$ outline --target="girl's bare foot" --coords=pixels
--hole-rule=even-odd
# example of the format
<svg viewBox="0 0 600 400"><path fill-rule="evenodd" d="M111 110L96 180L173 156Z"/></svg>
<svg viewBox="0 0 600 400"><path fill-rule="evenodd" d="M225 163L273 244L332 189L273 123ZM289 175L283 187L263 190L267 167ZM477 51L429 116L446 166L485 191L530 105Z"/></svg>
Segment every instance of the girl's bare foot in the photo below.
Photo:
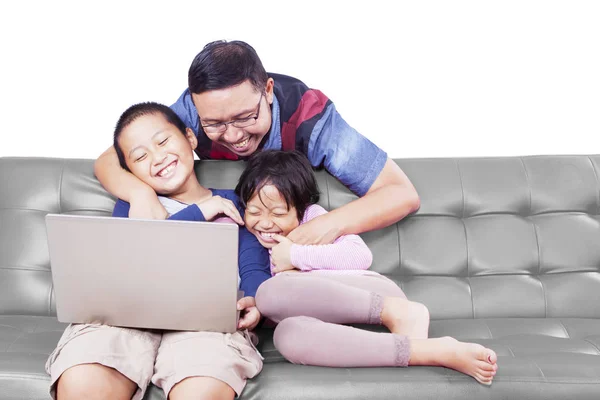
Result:
<svg viewBox="0 0 600 400"><path fill-rule="evenodd" d="M429 312L425 305L398 297L384 297L383 309L381 315L382 323L393 333L406 336L412 339L427 339L428 335L429 321Z"/></svg>
<svg viewBox="0 0 600 400"><path fill-rule="evenodd" d="M411 340L411 353L409 365L425 365L442 366L454 369L458 371L471 376L481 383L490 386L497 370L497 356L494 351L478 344L461 342L451 337L443 337L439 338L422 340Z"/></svg>

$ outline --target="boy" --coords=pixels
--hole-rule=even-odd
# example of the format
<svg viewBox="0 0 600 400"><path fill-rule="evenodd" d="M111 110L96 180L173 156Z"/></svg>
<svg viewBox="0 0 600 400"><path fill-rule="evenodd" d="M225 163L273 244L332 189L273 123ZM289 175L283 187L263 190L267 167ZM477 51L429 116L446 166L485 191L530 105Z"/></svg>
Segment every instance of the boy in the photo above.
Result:
<svg viewBox="0 0 600 400"><path fill-rule="evenodd" d="M238 302L238 309L244 311L236 333L228 334L209 332L166 332L95 325L74 324L68 327L47 362L46 368L51 377L51 394L58 399L102 398L107 399L142 399L150 381L162 389L170 400L188 398L193 393L194 398L231 399L242 392L247 379L254 377L262 368L262 360L251 341L256 338L248 332L258 324L260 315L254 304L254 296L259 285L270 277L268 253L244 227L239 228L239 259L240 287L247 296ZM242 225L243 210L232 190L210 190L201 186L195 175L193 151L197 145L196 137L170 108L156 103L142 103L131 107L123 113L118 122L114 136L114 146L121 166L154 190L172 219L199 221L210 221L223 215ZM120 199L115 206L112 216L127 217L130 205Z"/></svg>

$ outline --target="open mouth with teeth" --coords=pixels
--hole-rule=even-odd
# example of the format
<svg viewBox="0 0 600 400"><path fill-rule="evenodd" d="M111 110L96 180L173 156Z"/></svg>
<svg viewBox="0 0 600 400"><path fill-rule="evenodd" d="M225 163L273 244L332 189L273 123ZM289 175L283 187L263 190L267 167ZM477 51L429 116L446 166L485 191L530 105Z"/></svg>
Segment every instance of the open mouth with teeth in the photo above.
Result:
<svg viewBox="0 0 600 400"><path fill-rule="evenodd" d="M251 136L246 137L246 138L239 142L230 144L235 150L241 151L245 150L248 146L250 141Z"/></svg>
<svg viewBox="0 0 600 400"><path fill-rule="evenodd" d="M165 167L160 170L156 175L158 177L163 178L167 178L171 176L176 168L178 163L177 160L175 160L169 164Z"/></svg>
<svg viewBox="0 0 600 400"><path fill-rule="evenodd" d="M261 240L265 241L263 242L276 243L276 240L272 238L276 234L282 235L281 234L283 233L281 231L277 232L268 232L258 231L257 229L256 233L257 232Z"/></svg>

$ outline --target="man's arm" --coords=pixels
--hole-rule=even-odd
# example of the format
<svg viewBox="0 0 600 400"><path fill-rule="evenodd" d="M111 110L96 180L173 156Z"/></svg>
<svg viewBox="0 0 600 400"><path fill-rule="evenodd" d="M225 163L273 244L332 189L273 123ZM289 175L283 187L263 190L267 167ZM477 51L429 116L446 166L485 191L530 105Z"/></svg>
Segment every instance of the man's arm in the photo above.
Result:
<svg viewBox="0 0 600 400"><path fill-rule="evenodd" d="M331 243L340 236L346 234L357 234L391 225L418 209L420 204L418 194L409 179L393 160L388 158L387 154L347 124L336 110L334 105L330 103L311 133L307 156L314 167L323 166L347 187L360 197L356 200L300 226L290 233L289 238L296 244L322 244Z"/></svg>
<svg viewBox="0 0 600 400"><path fill-rule="evenodd" d="M154 190L140 180L129 172L121 168L115 149L112 146L102 153L96 161L94 167L94 171L97 178L106 190L113 195L130 203L131 205L130 216L137 218L160 219L166 219L167 212L160 202Z"/></svg>

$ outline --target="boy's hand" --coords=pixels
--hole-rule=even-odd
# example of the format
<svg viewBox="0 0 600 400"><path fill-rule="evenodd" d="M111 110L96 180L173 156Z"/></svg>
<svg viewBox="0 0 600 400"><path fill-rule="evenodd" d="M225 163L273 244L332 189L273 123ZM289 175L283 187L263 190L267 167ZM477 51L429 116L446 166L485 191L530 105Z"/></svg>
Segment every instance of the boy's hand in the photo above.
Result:
<svg viewBox="0 0 600 400"><path fill-rule="evenodd" d="M271 260L274 267L274 273L279 273L281 272L295 269L291 262L291 247L293 243L291 240L284 236L276 234L272 237L279 243L271 249Z"/></svg>
<svg viewBox="0 0 600 400"><path fill-rule="evenodd" d="M197 204L201 211L207 221L213 220L218 214L224 214L240 225L244 225L244 222L240 215L240 214L235 205L231 200L223 198L217 195L215 195L204 201Z"/></svg>
<svg viewBox="0 0 600 400"><path fill-rule="evenodd" d="M342 233L339 228L330 217L331 213L319 216L305 223L300 225L288 234L288 237L293 243L301 245L311 245L330 244L334 242Z"/></svg>
<svg viewBox="0 0 600 400"><path fill-rule="evenodd" d="M142 191L132 194L131 198L129 214L129 218L146 219L166 219L169 215L164 207L160 202L156 193L152 190L148 191Z"/></svg>
<svg viewBox="0 0 600 400"><path fill-rule="evenodd" d="M258 324L260 320L261 315L256 306L254 297L247 296L240 299L237 303L237 309L241 311L240 318L238 322L238 330L248 329L253 330Z"/></svg>

